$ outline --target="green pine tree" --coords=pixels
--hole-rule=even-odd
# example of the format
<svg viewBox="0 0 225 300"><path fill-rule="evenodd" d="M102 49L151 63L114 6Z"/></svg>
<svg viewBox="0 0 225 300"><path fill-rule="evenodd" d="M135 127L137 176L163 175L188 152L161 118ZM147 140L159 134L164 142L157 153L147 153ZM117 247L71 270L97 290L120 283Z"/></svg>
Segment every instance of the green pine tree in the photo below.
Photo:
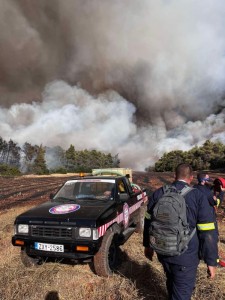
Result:
<svg viewBox="0 0 225 300"><path fill-rule="evenodd" d="M49 171L46 164L45 157L45 150L43 146L41 145L38 150L37 155L34 161L32 169L35 174L41 175L45 174L49 174Z"/></svg>

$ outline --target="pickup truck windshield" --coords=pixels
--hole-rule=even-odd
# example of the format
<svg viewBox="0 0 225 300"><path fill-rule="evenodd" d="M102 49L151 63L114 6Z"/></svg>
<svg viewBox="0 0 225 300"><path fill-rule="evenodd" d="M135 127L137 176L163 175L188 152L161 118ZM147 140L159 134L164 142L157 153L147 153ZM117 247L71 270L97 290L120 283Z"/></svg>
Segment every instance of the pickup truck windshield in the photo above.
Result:
<svg viewBox="0 0 225 300"><path fill-rule="evenodd" d="M67 181L57 193L54 197L54 200L60 199L77 200L87 199L92 200L113 200L114 198L115 186L115 180L109 179L81 179L79 180L73 180Z"/></svg>

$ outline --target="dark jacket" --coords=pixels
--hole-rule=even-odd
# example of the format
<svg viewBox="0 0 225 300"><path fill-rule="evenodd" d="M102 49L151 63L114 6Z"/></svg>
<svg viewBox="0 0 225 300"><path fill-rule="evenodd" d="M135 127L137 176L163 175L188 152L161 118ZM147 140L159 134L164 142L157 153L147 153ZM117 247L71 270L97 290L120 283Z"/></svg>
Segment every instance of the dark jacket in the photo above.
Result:
<svg viewBox="0 0 225 300"><path fill-rule="evenodd" d="M207 265L212 266L216 266L218 257L218 248L217 244L218 236L215 224L215 217L212 209L210 206L206 196L201 192L197 189L192 189L185 197L187 208L187 218L189 225L192 231L196 226L197 230L193 237L190 241L187 250L182 254L178 256L168 257L169 256L158 255L159 261L163 262L163 261L183 266L187 266L199 263L199 255L201 252L201 257ZM145 221L143 237L143 243L144 247L149 247L149 232L150 220L149 215L151 216L153 209L154 205L163 194L163 188L159 188L159 189L155 191L149 200ZM183 181L176 181L172 184L179 190L183 189L184 186L188 184Z"/></svg>
<svg viewBox="0 0 225 300"><path fill-rule="evenodd" d="M195 188L199 189L202 193L206 195L210 205L213 207L216 205L217 205L217 201L215 201L213 197L214 195L213 196L213 191L211 190L209 186L200 184L197 184L192 187Z"/></svg>
<svg viewBox="0 0 225 300"><path fill-rule="evenodd" d="M209 203L214 216L214 221L216 225L216 229L218 237L217 243L219 240L219 233L217 221L216 217L216 213L215 206L217 206L217 201L214 200L213 195L214 197L213 192L210 188L210 187L206 185L197 184L193 186L193 187L201 191L207 198Z"/></svg>

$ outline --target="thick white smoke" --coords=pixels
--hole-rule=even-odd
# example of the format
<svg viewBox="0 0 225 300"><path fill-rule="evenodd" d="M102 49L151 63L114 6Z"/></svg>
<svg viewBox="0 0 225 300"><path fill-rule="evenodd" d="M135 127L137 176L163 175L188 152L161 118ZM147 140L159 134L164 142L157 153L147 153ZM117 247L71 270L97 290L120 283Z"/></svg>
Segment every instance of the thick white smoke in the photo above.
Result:
<svg viewBox="0 0 225 300"><path fill-rule="evenodd" d="M132 167L137 170L141 170L150 165L164 153L176 149L187 150L195 145L199 145L207 139L225 141L224 129L225 55L224 20L225 4L219 0L190 0L168 0L156 1L150 0L122 2L118 0L110 1L93 0L39 1L22 0L14 1L2 0L0 4L1 45L0 58L0 136L7 140L11 139L21 144L27 141L33 144L42 144L48 146L59 145L66 150L72 143L76 149L96 149L120 155L121 166Z"/></svg>

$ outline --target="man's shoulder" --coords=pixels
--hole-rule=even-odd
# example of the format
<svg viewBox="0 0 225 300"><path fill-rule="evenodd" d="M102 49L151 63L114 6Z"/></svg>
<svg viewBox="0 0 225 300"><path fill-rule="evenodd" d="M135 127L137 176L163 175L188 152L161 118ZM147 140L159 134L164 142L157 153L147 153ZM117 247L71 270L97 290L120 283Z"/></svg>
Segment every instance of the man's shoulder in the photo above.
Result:
<svg viewBox="0 0 225 300"><path fill-rule="evenodd" d="M154 191L153 195L157 195L162 193L164 189L164 186L162 186L158 188Z"/></svg>
<svg viewBox="0 0 225 300"><path fill-rule="evenodd" d="M164 193L164 186L162 186L158 188L153 192L152 196L152 200L154 201L157 201Z"/></svg>
<svg viewBox="0 0 225 300"><path fill-rule="evenodd" d="M211 193L211 190L208 186L196 184L197 185L193 185L193 188L201 192L207 193Z"/></svg>
<svg viewBox="0 0 225 300"><path fill-rule="evenodd" d="M197 187L188 185L186 182L182 181L174 181L176 182L166 184L155 190L153 194L155 196L153 197L158 197L162 195L166 189L170 187L174 187L179 191L183 190L184 188L188 187L191 189L188 191L188 195L190 193L193 195L200 196L202 194L200 190Z"/></svg>
<svg viewBox="0 0 225 300"><path fill-rule="evenodd" d="M170 188L175 188L179 191L183 189L184 187L188 186L187 183L186 183L182 181L175 181L171 183L167 183L155 190L154 194L157 195L162 193L166 190Z"/></svg>
<svg viewBox="0 0 225 300"><path fill-rule="evenodd" d="M200 188L202 186L198 184L194 184L193 187L194 188Z"/></svg>
<svg viewBox="0 0 225 300"><path fill-rule="evenodd" d="M196 184L192 186L193 188L194 189L198 191L204 191L204 186L202 185Z"/></svg>
<svg viewBox="0 0 225 300"><path fill-rule="evenodd" d="M201 201L205 199L203 198L207 198L205 192L204 194L204 189L200 188L202 187L197 186L193 186L189 193L188 193L187 197L189 197L195 199L195 201L197 200Z"/></svg>

